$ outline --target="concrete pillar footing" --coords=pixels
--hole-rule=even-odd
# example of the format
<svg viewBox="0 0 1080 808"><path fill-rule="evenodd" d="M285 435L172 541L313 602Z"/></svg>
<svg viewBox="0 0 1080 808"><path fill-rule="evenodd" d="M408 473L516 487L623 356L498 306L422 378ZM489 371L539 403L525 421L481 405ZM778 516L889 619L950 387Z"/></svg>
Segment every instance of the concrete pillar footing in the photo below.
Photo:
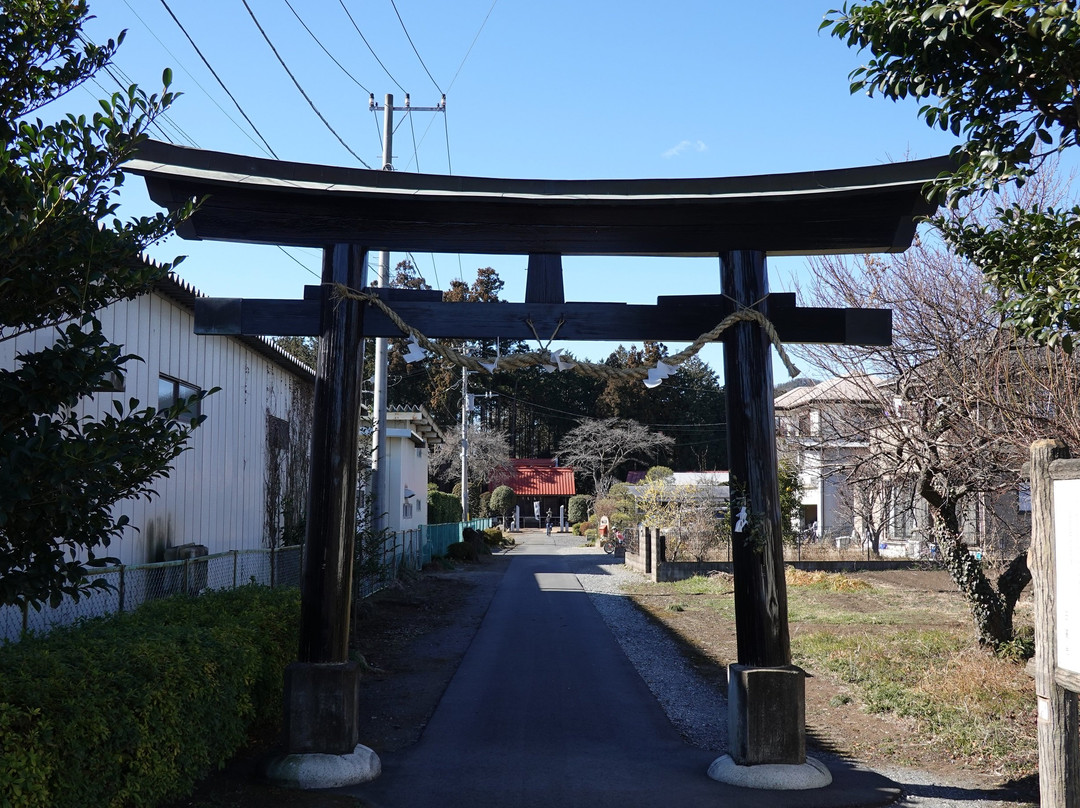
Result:
<svg viewBox="0 0 1080 808"><path fill-rule="evenodd" d="M730 755L725 755L713 761L708 770L708 776L714 780L727 784L748 788L776 790L804 790L821 788L832 784L832 776L828 768L818 760L807 756L804 764L761 764L745 766L736 764Z"/></svg>
<svg viewBox="0 0 1080 808"><path fill-rule="evenodd" d="M269 781L276 785L300 789L327 789L355 785L373 780L381 774L381 761L374 751L364 745L357 745L352 753L339 755L319 753L302 753L290 754L273 759L266 767L266 775Z"/></svg>

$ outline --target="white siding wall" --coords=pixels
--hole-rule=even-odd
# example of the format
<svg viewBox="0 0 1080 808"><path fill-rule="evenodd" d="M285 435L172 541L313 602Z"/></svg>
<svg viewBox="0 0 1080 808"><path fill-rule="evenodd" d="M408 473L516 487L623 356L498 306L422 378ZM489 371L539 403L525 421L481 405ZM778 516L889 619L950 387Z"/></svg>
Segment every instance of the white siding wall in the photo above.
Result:
<svg viewBox="0 0 1080 808"><path fill-rule="evenodd" d="M267 547L267 482L269 474L286 472L268 470L267 413L290 422L291 452L308 453L307 425L296 421L309 415L302 402L310 395L311 383L272 363L236 339L193 335L193 315L157 293L109 306L99 314L105 336L124 345L124 351L146 359L128 362L124 393L99 393L81 406L81 414L97 416L115 400L139 399L141 406L157 406L158 375L164 374L202 389L222 388L202 402L202 412L207 416L168 477L155 484L158 495L149 500L128 501L118 506L118 513L126 513L139 531L128 528L118 546L115 542L108 550L124 563L142 563L159 560L164 547L188 543L206 544L210 552ZM0 365L13 368L15 354L52 344L54 331L46 329L0 344Z"/></svg>
<svg viewBox="0 0 1080 808"><path fill-rule="evenodd" d="M428 448L417 447L408 429L391 428L386 432L389 458L388 525L389 529L397 531L414 529L427 523ZM412 507L412 513L409 517L404 516L405 497L404 492L407 487L416 495L408 500Z"/></svg>

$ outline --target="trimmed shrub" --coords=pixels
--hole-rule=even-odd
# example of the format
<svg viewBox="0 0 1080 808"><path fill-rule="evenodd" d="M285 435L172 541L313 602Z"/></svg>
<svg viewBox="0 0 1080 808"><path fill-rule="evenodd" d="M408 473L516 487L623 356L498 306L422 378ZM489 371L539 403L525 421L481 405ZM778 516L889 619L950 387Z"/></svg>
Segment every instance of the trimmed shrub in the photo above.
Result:
<svg viewBox="0 0 1080 808"><path fill-rule="evenodd" d="M509 486L502 485L495 488L489 500L489 507L495 514L500 515L506 518L512 514L517 503L517 497L515 493Z"/></svg>
<svg viewBox="0 0 1080 808"><path fill-rule="evenodd" d="M592 528L588 528L584 533L588 545L595 545L599 537L598 530Z"/></svg>
<svg viewBox="0 0 1080 808"><path fill-rule="evenodd" d="M295 659L299 624L299 590L248 586L227 592L211 592L197 598L180 596L150 603L133 613L90 621L0 648L0 806L152 806L188 793L198 780L230 759L247 741L253 731L275 725L281 718L284 667Z"/></svg>
<svg viewBox="0 0 1080 808"><path fill-rule="evenodd" d="M478 550L476 545L471 542L464 541L452 543L447 546L446 554L448 558L460 561L474 562L478 560Z"/></svg>
<svg viewBox="0 0 1080 808"><path fill-rule="evenodd" d="M438 490L429 492L428 523L433 524L456 523L462 521L462 516L460 496L456 497Z"/></svg>
<svg viewBox="0 0 1080 808"><path fill-rule="evenodd" d="M578 494L569 498L567 517L572 524L586 521L589 515L588 511L591 500L590 495Z"/></svg>
<svg viewBox="0 0 1080 808"><path fill-rule="evenodd" d="M483 531L486 543L492 547L503 547L512 546L516 543L513 538L503 533L500 527L491 527Z"/></svg>

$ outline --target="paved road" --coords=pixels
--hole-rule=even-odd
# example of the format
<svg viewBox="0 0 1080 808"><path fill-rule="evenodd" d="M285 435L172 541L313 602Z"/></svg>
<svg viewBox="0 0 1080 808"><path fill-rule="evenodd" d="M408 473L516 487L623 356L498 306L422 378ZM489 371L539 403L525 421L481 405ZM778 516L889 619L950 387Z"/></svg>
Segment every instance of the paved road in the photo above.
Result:
<svg viewBox="0 0 1080 808"><path fill-rule="evenodd" d="M709 763L723 751L709 752L686 745L615 640L572 570L588 572L588 560L567 555L589 553L599 565L610 560L597 549L559 547L566 542L539 533L513 551L513 558L478 631L422 737L414 748L383 757L383 775L376 781L348 790L378 808L484 808L488 806L621 808L713 805L826 806L882 803L889 796L888 781L868 772L838 766L833 787L812 792L759 792L721 785L705 776Z"/></svg>

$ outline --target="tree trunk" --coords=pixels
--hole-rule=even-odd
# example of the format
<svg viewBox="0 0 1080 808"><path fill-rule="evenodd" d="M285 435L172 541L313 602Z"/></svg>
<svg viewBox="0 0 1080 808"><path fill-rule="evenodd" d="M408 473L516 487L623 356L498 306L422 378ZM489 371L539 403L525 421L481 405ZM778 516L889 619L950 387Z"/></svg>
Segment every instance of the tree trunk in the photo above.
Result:
<svg viewBox="0 0 1080 808"><path fill-rule="evenodd" d="M1015 606L1023 590L1031 579L1026 560L1026 553L1015 558L997 581L997 589L989 580L980 561L973 557L960 535L959 498L946 498L932 488L932 475L924 472L919 487L919 492L930 506L935 525L935 533L942 562L956 585L968 601L979 644L996 650L1014 639L1013 617Z"/></svg>

